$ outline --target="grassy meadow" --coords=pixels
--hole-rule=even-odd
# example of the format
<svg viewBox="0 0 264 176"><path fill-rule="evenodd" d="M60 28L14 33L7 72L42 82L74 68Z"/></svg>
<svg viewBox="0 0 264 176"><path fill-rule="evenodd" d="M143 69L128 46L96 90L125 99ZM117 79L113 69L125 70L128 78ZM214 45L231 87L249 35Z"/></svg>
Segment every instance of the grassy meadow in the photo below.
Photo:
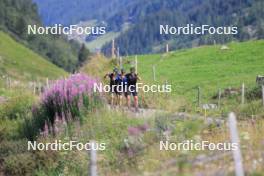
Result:
<svg viewBox="0 0 264 176"><path fill-rule="evenodd" d="M264 43L263 39L258 41L251 41L240 43L230 43L227 45L229 49L225 50L221 50L221 45L209 46L204 46L196 48L182 50L176 51L172 51L167 54L143 55L138 56L138 72L145 83L153 83L153 74L152 67L155 66L156 70L156 79L158 84L164 84L167 80L172 86L172 94L178 96L183 96L189 100L193 100L195 98L198 86L201 86L203 97L208 98L212 96L217 92L219 88L224 89L230 87L240 88L243 82L244 82L247 88L255 84L256 76L264 74L263 66L264 68ZM128 70L129 66L133 65L134 57L124 58L125 66Z"/></svg>

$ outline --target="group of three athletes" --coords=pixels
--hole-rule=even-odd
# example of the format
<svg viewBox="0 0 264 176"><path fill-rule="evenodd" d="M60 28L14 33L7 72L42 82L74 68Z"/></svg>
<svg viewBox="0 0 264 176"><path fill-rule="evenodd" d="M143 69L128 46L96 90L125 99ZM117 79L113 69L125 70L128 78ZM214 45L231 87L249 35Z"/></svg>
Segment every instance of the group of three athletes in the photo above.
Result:
<svg viewBox="0 0 264 176"><path fill-rule="evenodd" d="M111 105L114 105L114 99L116 96L116 104L120 106L122 105L122 100L123 94L126 99L126 104L130 109L130 96L132 95L134 98L134 106L137 112L138 110L138 94L136 86L137 85L137 81L141 79L139 78L138 74L135 71L135 69L136 68L132 67L130 68L130 72L126 74L124 69L121 69L119 73L119 69L115 68L112 73L108 73L103 77L106 78L108 77L110 81L111 95Z"/></svg>

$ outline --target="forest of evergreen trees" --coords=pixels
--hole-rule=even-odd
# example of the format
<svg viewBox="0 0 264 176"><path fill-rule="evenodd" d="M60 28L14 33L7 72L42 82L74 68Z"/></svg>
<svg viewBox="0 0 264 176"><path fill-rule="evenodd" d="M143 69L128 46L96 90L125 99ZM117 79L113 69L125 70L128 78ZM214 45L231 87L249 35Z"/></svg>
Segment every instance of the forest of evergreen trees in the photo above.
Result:
<svg viewBox="0 0 264 176"><path fill-rule="evenodd" d="M171 44L170 49L176 49L190 47L197 45L211 44L216 43L225 43L233 40L242 41L252 39L259 39L264 38L264 1L262 0L214 0L198 0L180 1L176 0L172 1L168 0L160 1L162 0L156 0L150 4L146 3L144 8L141 3L140 9L145 8L145 13L138 16L139 18L137 23L131 28L116 39L116 43L120 48L120 52L122 55L150 53L151 52L158 52L164 49L165 43L169 42ZM160 35L159 27L161 24L165 25L167 24L173 26L184 26L187 24L201 25L206 24L214 26L237 26L239 33L238 35L189 35L182 36L168 35ZM103 48L103 52L109 55L111 52L111 43L107 43Z"/></svg>

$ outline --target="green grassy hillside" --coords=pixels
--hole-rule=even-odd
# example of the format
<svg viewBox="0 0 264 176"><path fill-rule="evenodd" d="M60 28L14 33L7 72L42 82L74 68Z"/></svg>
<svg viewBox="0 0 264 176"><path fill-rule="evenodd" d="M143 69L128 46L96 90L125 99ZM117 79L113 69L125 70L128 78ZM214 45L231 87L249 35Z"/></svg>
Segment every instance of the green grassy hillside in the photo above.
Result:
<svg viewBox="0 0 264 176"><path fill-rule="evenodd" d="M20 44L15 41L10 37L6 34L0 31L0 75L2 78L7 75L12 78L16 80L29 81L39 80L43 79L47 77L51 79L56 78L60 76L66 75L65 71L57 67L32 51Z"/></svg>
<svg viewBox="0 0 264 176"><path fill-rule="evenodd" d="M257 75L264 75L264 43L263 39L258 41L250 41L242 43L232 43L228 44L229 50L221 50L221 46L218 45L214 46L205 46L191 49L172 52L162 55L144 55L138 56L138 71L144 82L153 83L153 77L152 66L155 65L156 69L156 77L158 83L163 83L167 80L172 85L173 95L183 95L189 99L194 99L197 91L197 86L201 86L203 93L203 97L210 97L217 92L218 88L240 87L243 82L245 83L247 87L255 85L255 80ZM125 67L127 68L134 62L127 62L134 60L134 57L130 57L125 62Z"/></svg>

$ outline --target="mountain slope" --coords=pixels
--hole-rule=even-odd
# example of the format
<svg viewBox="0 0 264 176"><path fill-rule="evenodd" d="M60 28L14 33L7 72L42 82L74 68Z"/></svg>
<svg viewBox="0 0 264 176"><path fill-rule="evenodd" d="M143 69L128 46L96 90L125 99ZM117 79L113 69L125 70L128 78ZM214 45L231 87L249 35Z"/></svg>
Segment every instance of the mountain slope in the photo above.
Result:
<svg viewBox="0 0 264 176"><path fill-rule="evenodd" d="M44 58L50 61L56 65L68 71L74 71L79 64L78 61L78 53L81 48L79 44L72 42L68 42L65 36L57 35L29 35L27 30L29 25L43 26L38 13L36 4L33 3L32 0L18 0L14 1L6 0L0 0L0 29L9 34L16 40L34 51L39 54Z"/></svg>
<svg viewBox="0 0 264 176"><path fill-rule="evenodd" d="M31 50L25 47L19 43L15 41L8 35L0 31L0 76L2 77L7 75L16 80L20 80L31 81L39 79L52 78L57 78L67 74L66 72L49 62Z"/></svg>

